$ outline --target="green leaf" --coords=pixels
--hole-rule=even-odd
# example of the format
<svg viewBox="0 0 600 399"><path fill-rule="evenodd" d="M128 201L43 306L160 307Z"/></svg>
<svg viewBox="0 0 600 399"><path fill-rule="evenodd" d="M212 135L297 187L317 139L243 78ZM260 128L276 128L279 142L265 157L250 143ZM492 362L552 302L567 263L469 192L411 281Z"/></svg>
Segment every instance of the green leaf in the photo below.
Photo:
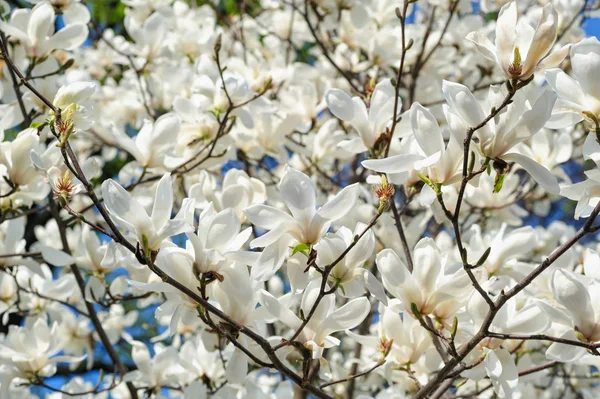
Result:
<svg viewBox="0 0 600 399"><path fill-rule="evenodd" d="M310 246L306 244L302 243L300 243L295 246L291 246L288 248L292 249L292 253L291 256L295 256L294 255L299 252L303 254L308 257L309 255L310 250Z"/></svg>
<svg viewBox="0 0 600 399"><path fill-rule="evenodd" d="M504 181L505 177L505 173L500 173L502 174L497 173L494 180L494 188L493 193L498 193L501 191Z"/></svg>

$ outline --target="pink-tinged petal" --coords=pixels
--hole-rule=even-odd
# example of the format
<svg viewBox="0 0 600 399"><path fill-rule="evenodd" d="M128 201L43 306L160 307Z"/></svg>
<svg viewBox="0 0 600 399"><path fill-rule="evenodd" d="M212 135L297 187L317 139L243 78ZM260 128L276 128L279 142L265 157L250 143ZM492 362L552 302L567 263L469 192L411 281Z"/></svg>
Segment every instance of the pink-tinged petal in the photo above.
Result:
<svg viewBox="0 0 600 399"><path fill-rule="evenodd" d="M559 194L560 190L556 177L547 169L532 159L520 154L514 153L506 154L502 157L505 161L512 161L517 163L531 175L532 177L543 189L552 194Z"/></svg>

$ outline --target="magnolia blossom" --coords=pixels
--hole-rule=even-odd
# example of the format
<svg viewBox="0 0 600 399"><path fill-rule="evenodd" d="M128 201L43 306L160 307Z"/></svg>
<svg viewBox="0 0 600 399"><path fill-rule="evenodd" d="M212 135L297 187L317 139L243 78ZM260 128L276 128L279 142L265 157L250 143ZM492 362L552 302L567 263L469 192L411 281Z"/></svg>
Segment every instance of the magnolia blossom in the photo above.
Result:
<svg viewBox="0 0 600 399"><path fill-rule="evenodd" d="M482 55L499 66L507 79L516 79L524 81L530 78L536 69L556 66L561 63L567 54L569 46L565 46L555 53L549 54L555 42L557 34L558 18L552 3L548 3L543 9L537 26L535 30L527 23L522 20L517 21L517 1L511 0L500 11L496 25L495 45L483 34L479 32L470 32L466 38L474 43Z"/></svg>
<svg viewBox="0 0 600 399"><path fill-rule="evenodd" d="M537 183L548 192L558 194L559 188L556 179L549 171L532 159L518 152L515 146L531 137L541 129L550 117L556 97L554 93L548 90L542 90L540 94L528 89L521 90L514 96L513 103L506 107L506 111L501 113L487 124L475 133L480 142L476 147L480 152L482 156L495 161L515 162L528 172ZM443 94L449 106L449 110L457 119L457 123L462 123L464 127L473 127L478 125L487 118L483 107L467 87L460 84L444 81L443 88ZM503 86L491 86L488 98L489 108L500 106L502 99L506 97Z"/></svg>
<svg viewBox="0 0 600 399"><path fill-rule="evenodd" d="M390 80L386 79L377 84L374 91L371 96L370 102L368 107L359 97L350 98L346 93L338 89L332 89L326 94L325 99L330 111L338 118L347 122L354 127L359 134L359 138L343 141L339 145L346 150L353 153L358 153L374 149L376 143L380 136L386 133L385 129L392 121L394 106L394 102L396 90L392 85Z"/></svg>
<svg viewBox="0 0 600 399"><path fill-rule="evenodd" d="M23 327L11 326L8 334L0 345L0 358L10 362L8 368L0 369L0 392L3 396L8 397L8 393L12 380L19 378L27 381L35 375L46 377L56 373L56 362L77 362L84 358L75 358L68 356L56 356L62 349L62 337L57 334L58 325L54 324L49 328L45 320L38 318L35 322Z"/></svg>
<svg viewBox="0 0 600 399"><path fill-rule="evenodd" d="M54 34L55 13L54 9L49 2L44 1L36 5L32 10L18 9L13 12L8 23L0 20L0 29L20 42L25 48L28 56L41 58L45 56L54 49L74 49L80 46L86 39L88 35L88 29L85 22L69 24Z"/></svg>
<svg viewBox="0 0 600 399"><path fill-rule="evenodd" d="M320 208L316 210L316 188L308 176L292 168L288 168L279 185L279 189L283 200L292 215L270 206L260 204L249 207L244 212L249 221L258 227L269 231L250 242L251 247L261 247L265 248L256 261L252 270L253 278L263 281L271 277L279 268L282 264L289 246L293 244L315 245L330 226L332 222L346 215L354 205L357 195L358 185L352 185L344 188L339 193Z"/></svg>
<svg viewBox="0 0 600 399"><path fill-rule="evenodd" d="M413 104L409 113L410 120L417 153L398 154L381 160L369 160L363 161L362 166L379 172L391 174L391 179L395 182L395 175L413 170L422 171L432 183L442 185L447 185L457 182L461 176L463 151L460 142L465 130L459 132L455 130L450 132L450 138L448 144L444 144L444 137L437 121L431 112L417 102ZM428 184L424 189L429 198L429 205L435 198L435 194Z"/></svg>
<svg viewBox="0 0 600 399"><path fill-rule="evenodd" d="M134 157L139 165L144 168L158 168L163 166L165 158L156 156L161 153L168 152L174 145L173 137L177 135L180 127L180 120L177 115L170 113L162 116L153 123L149 120L145 120L142 127L134 139L130 138L123 132L119 131L115 132L117 142L128 152Z"/></svg>
<svg viewBox="0 0 600 399"><path fill-rule="evenodd" d="M119 225L136 235L141 247L145 251L154 251L158 250L163 240L174 235L186 232L192 232L193 228L184 217L184 212L180 212L175 218L171 219L171 213L173 202L173 194L170 174L166 173L157 184L151 216L150 217L137 200L120 185L112 180L105 181L102 186L102 192L108 210Z"/></svg>
<svg viewBox="0 0 600 399"><path fill-rule="evenodd" d="M555 128L570 126L584 119L593 126L597 127L600 116L600 85L590 72L597 70L600 64L600 43L597 38L593 37L582 40L571 47L570 56L574 78L569 77L565 72L558 68L547 70L545 76L548 83L558 95L558 99L555 105L552 116L548 123L548 127Z"/></svg>
<svg viewBox="0 0 600 399"><path fill-rule="evenodd" d="M321 358L324 349L339 345L340 341L330 335L335 332L353 328L359 324L368 314L370 307L368 299L364 297L353 299L337 310L334 297L330 296L322 300L316 308L313 316L303 330L299 339L307 349L311 350L313 359ZM260 295L260 303L271 314L294 330L301 326L302 322L292 311L284 306L267 291L261 290ZM305 315L309 314L317 298L319 290L319 285L318 281L313 281L304 292L300 306Z"/></svg>
<svg viewBox="0 0 600 399"><path fill-rule="evenodd" d="M451 317L462 302L466 300L470 290L465 290L465 287L469 287L469 277L462 269L452 270L452 264L447 263L447 257L443 256L434 241L428 238L423 238L416 246L414 250L414 272L410 272L405 264L393 250L385 249L377 254L377 267L382 276L384 287L393 295L400 300L405 310L412 313L414 308L420 313L426 315L432 314L443 320Z"/></svg>

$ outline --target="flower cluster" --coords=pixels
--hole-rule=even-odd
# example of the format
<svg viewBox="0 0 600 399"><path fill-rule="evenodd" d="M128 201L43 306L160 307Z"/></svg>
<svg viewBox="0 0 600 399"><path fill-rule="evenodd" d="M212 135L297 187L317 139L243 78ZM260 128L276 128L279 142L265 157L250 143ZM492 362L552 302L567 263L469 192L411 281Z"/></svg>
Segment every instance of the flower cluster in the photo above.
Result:
<svg viewBox="0 0 600 399"><path fill-rule="evenodd" d="M245 1L121 0L124 16L116 22L99 21L104 1L56 0L0 1L0 398L275 398L312 397L323 398L594 397L600 377L600 260L598 238L600 206L600 41L583 33L582 22L595 13L595 5L584 0L525 1L389 0L275 0Z"/></svg>

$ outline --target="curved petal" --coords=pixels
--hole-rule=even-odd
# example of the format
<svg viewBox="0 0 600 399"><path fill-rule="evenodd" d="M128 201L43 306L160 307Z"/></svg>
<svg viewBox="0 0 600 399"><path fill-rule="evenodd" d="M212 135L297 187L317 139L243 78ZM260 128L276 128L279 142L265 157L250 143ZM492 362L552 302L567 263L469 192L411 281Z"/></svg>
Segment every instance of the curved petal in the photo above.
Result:
<svg viewBox="0 0 600 399"><path fill-rule="evenodd" d="M510 76L508 71L510 63L511 63L516 36L515 28L517 24L517 6L516 1L512 0L507 4L502 7L499 13L496 24L496 33L495 46L497 51L497 55L500 66L506 76Z"/></svg>
<svg viewBox="0 0 600 399"><path fill-rule="evenodd" d="M173 200L173 193L170 173L166 173L160 180L156 188L151 218L154 228L158 230L167 223L171 216Z"/></svg>
<svg viewBox="0 0 600 399"><path fill-rule="evenodd" d="M574 74L583 90L597 99L600 99L600 43L596 37L590 37L579 42L571 47L571 62Z"/></svg>
<svg viewBox="0 0 600 399"><path fill-rule="evenodd" d="M337 89L332 89L327 92L325 96L325 100L329 109L333 115L340 119L344 121L351 121L354 117L354 105L351 97L341 90Z"/></svg>
<svg viewBox="0 0 600 399"><path fill-rule="evenodd" d="M336 220L346 215L354 206L356 202L360 188L358 182L342 189L339 193L320 208L316 213L323 218L330 220Z"/></svg>
<svg viewBox="0 0 600 399"><path fill-rule="evenodd" d="M430 111L417 102L411 107L410 113L410 117L413 133L417 142L426 155L430 156L439 152L444 152L445 146L442 134L437 121Z"/></svg>
<svg viewBox="0 0 600 399"><path fill-rule="evenodd" d="M542 188L552 194L559 194L560 190L556 177L544 167L532 159L520 154L514 153L506 154L502 157L505 161L512 161L517 163L523 167Z"/></svg>
<svg viewBox="0 0 600 399"><path fill-rule="evenodd" d="M391 156L383 159L375 159L362 161L362 167L382 173L402 173L414 169L414 163L424 158L420 155L407 153L409 154L403 154Z"/></svg>
<svg viewBox="0 0 600 399"><path fill-rule="evenodd" d="M314 184L308 176L289 166L279 185L279 190L284 201L296 220L297 220L303 225L309 224L315 212L316 204L316 192Z"/></svg>

